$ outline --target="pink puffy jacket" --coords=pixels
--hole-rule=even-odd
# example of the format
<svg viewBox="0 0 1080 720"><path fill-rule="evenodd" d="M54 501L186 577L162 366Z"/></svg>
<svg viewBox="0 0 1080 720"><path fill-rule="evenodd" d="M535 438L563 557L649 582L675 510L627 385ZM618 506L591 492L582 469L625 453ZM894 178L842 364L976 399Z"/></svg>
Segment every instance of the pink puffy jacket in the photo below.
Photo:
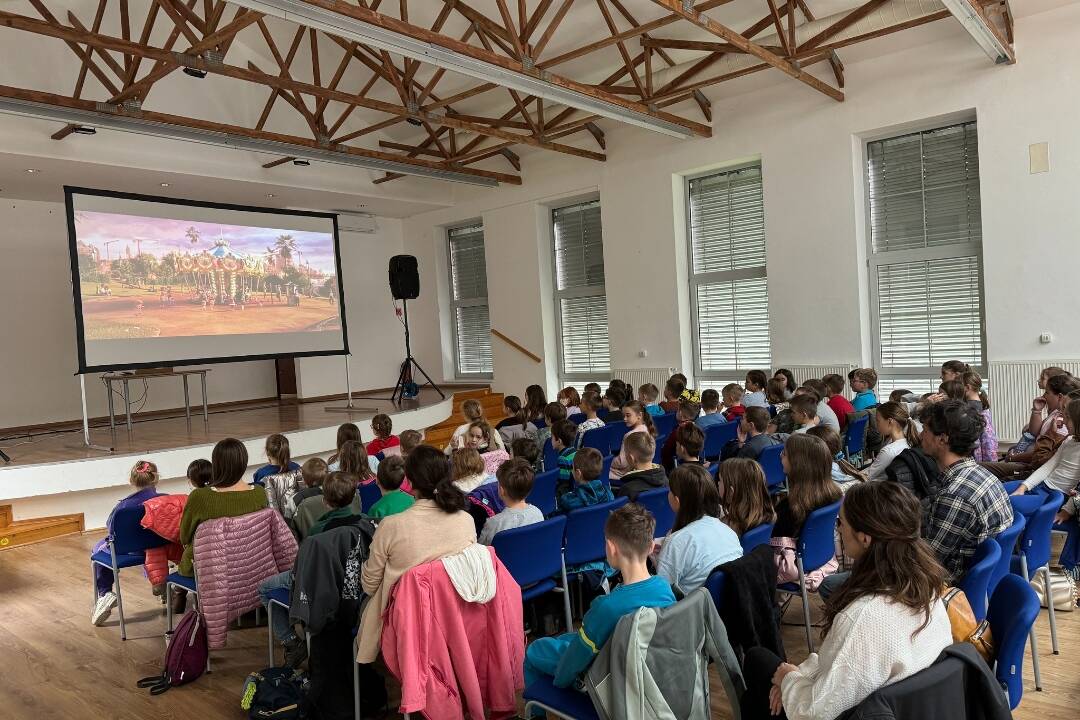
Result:
<svg viewBox="0 0 1080 720"><path fill-rule="evenodd" d="M210 649L219 649L225 646L228 624L241 615L259 606L258 584L266 578L292 568L297 552L296 540L280 514L271 507L249 514L206 521L199 525L194 542L194 559L199 598L205 620Z"/></svg>
<svg viewBox="0 0 1080 720"><path fill-rule="evenodd" d="M159 495L148 500L143 504L144 516L141 522L143 527L170 541L171 545L146 549L144 565L149 580L152 585L158 585L165 582L169 571L168 566L169 560L178 564L183 554L183 548L179 543L179 529L181 519L188 495Z"/></svg>

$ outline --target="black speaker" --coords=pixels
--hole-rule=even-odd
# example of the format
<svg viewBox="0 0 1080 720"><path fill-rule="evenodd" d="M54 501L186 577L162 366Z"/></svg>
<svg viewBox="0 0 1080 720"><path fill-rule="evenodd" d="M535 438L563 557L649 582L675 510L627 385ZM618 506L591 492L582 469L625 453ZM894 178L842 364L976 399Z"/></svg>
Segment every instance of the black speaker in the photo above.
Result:
<svg viewBox="0 0 1080 720"><path fill-rule="evenodd" d="M391 258L389 262L389 283L394 299L414 299L419 296L420 288L417 260L415 256L407 255L398 255Z"/></svg>

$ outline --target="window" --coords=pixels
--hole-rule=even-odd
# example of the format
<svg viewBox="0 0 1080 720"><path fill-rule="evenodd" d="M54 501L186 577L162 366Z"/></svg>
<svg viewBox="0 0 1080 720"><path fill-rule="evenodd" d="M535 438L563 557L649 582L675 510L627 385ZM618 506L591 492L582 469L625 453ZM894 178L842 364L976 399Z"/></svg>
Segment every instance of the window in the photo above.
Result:
<svg viewBox="0 0 1080 720"><path fill-rule="evenodd" d="M456 376L490 376L492 372L492 361L483 228L481 224L448 229L449 263Z"/></svg>
<svg viewBox="0 0 1080 720"><path fill-rule="evenodd" d="M941 363L956 359L985 369L981 253L981 218L977 132L975 121L871 142L867 146L867 171L870 241L870 281L875 365L887 386L905 386L922 381L936 387Z"/></svg>
<svg viewBox="0 0 1080 720"><path fill-rule="evenodd" d="M590 381L610 373L609 347L600 203L593 201L552 210L554 245L555 309L560 368L560 383L576 380Z"/></svg>
<svg viewBox="0 0 1080 720"><path fill-rule="evenodd" d="M697 377L716 381L734 378L741 382L747 370L769 368L771 364L767 286L762 177L760 164L689 179L688 184L688 217L690 249L690 291L696 370Z"/></svg>

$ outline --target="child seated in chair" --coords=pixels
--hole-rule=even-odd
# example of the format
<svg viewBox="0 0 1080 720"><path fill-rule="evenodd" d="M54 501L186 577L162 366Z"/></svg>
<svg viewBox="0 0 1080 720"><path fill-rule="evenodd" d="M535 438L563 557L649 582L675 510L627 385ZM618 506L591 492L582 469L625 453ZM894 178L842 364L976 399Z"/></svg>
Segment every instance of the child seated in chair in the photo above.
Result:
<svg viewBox="0 0 1080 720"><path fill-rule="evenodd" d="M404 461L400 456L390 456L380 464L376 481L382 496L379 500L374 503L369 510L368 516L373 519L378 519L401 512L412 506L415 501L414 497L400 489L405 478Z"/></svg>
<svg viewBox="0 0 1080 720"><path fill-rule="evenodd" d="M667 581L660 577L650 575L646 562L654 543L655 520L651 513L642 506L630 503L609 514L605 526L605 546L607 563L621 574L622 583L608 594L595 598L584 617L579 631L535 640L527 648L524 667L526 688L545 675L551 677L555 686L565 688L573 686L589 667L611 635L621 617L643 607L666 607L674 604L675 598Z"/></svg>
<svg viewBox="0 0 1080 720"><path fill-rule="evenodd" d="M580 408L586 417L577 428L577 432L574 443L576 447L580 448L583 444L585 433L592 430L604 427L605 421L599 418L598 413L602 406L602 402L599 393L587 392L581 398Z"/></svg>
<svg viewBox="0 0 1080 720"><path fill-rule="evenodd" d="M612 501L614 499L610 489L600 478L603 467L603 458L598 450L591 448L583 448L574 455L572 476L575 484L573 489L559 496L557 502L557 509L562 512Z"/></svg>
<svg viewBox="0 0 1080 720"><path fill-rule="evenodd" d="M553 448L558 455L558 478L556 490L557 496L571 489L573 480L573 461L577 449L574 443L578 429L570 420L562 420L555 423L552 429L551 439Z"/></svg>
<svg viewBox="0 0 1080 720"><path fill-rule="evenodd" d="M736 383L730 383L721 390L724 408L722 414L727 421L736 421L742 418L745 413L746 409L742 402L744 391L742 387Z"/></svg>
<svg viewBox="0 0 1080 720"><path fill-rule="evenodd" d="M503 464L497 472L498 494L505 506L503 510L486 521L480 534L478 542L485 545L491 545L496 534L504 530L521 527L544 521L544 516L540 509L525 501L533 488L534 476L532 468L526 460L515 458Z"/></svg>
<svg viewBox="0 0 1080 720"><path fill-rule="evenodd" d="M646 383L638 387L638 401L644 405L647 412L651 415L656 416L665 414L658 401L659 397L659 390L654 383Z"/></svg>
<svg viewBox="0 0 1080 720"><path fill-rule="evenodd" d="M299 471L301 467L296 463L291 461L291 453L289 441L286 436L279 434L268 435L265 445L265 454L269 463L254 473L252 484L264 485L264 481L267 476L291 473Z"/></svg>
<svg viewBox="0 0 1080 720"><path fill-rule="evenodd" d="M720 402L720 394L714 389L706 389L701 394L701 413L694 421L703 431L715 425L723 424L728 421L719 410Z"/></svg>
<svg viewBox="0 0 1080 720"><path fill-rule="evenodd" d="M631 502L635 502L640 493L653 489L667 486L667 477L663 467L653 462L656 448L655 439L647 432L627 433L623 441L622 455L629 459L631 469L620 478L620 485L614 492L616 497L627 496Z"/></svg>
<svg viewBox="0 0 1080 720"><path fill-rule="evenodd" d="M366 445L367 455L376 455L381 452L387 457L396 454L400 454L400 439L392 433L392 419L386 414L381 413L374 416L371 421L371 428L376 437Z"/></svg>
<svg viewBox="0 0 1080 720"><path fill-rule="evenodd" d="M687 465L701 465L707 467L709 463L701 458L704 447L704 434L698 426L692 422L679 426L672 435L675 443L675 450L674 457L676 466Z"/></svg>
<svg viewBox="0 0 1080 720"><path fill-rule="evenodd" d="M668 435L661 450L661 462L666 472L670 472L674 469L676 462L676 431L686 425L693 425L700 412L700 404L691 399L685 398L680 399L676 416L677 425L675 430ZM688 395L693 391L687 391Z"/></svg>

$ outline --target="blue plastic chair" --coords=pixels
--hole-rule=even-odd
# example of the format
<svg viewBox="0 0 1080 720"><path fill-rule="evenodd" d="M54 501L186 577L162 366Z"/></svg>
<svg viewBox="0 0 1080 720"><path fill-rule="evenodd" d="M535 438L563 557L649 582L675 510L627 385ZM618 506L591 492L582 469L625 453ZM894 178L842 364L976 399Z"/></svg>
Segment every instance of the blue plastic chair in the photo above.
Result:
<svg viewBox="0 0 1080 720"><path fill-rule="evenodd" d="M534 476L533 489L526 498L527 502L537 507L546 516L554 512L556 508L556 491L559 473L558 468L540 473Z"/></svg>
<svg viewBox="0 0 1080 720"><path fill-rule="evenodd" d="M769 543L774 525L774 523L764 523L756 527L747 530L740 539L744 555L748 554L753 551L756 547Z"/></svg>
<svg viewBox="0 0 1080 720"><path fill-rule="evenodd" d="M359 495L363 514L368 513L373 505L383 496L377 482L372 481L368 483L359 485L357 491Z"/></svg>
<svg viewBox="0 0 1080 720"><path fill-rule="evenodd" d="M708 427L704 433L703 458L709 460L715 460L719 457L724 446L729 442L736 439L739 423L735 422L726 422Z"/></svg>
<svg viewBox="0 0 1080 720"><path fill-rule="evenodd" d="M1001 579L990 598L987 614L996 653L995 676L1005 687L1011 708L1015 709L1020 703L1023 692L1022 665L1026 641L1030 634L1040 609L1038 597L1027 581L1018 576L1010 574Z"/></svg>
<svg viewBox="0 0 1080 720"><path fill-rule="evenodd" d="M628 428L623 420L608 423L605 427L610 428L609 432L611 433L609 437L610 442L609 453L613 455L618 455L621 451L623 439L627 432Z"/></svg>
<svg viewBox="0 0 1080 720"><path fill-rule="evenodd" d="M168 545L169 541L141 526L145 510L141 505L134 507L121 509L113 516L112 533L106 540L106 547L90 555L91 567L98 565L111 569L113 573L121 631L122 640L126 640L126 623L124 615L119 570L128 567L140 566L145 563L145 550ZM97 601L96 588L92 581L93 602Z"/></svg>
<svg viewBox="0 0 1080 720"><path fill-rule="evenodd" d="M582 447L595 448L603 455L609 454L611 444L612 430L611 426L603 426L585 432L582 438Z"/></svg>
<svg viewBox="0 0 1080 720"><path fill-rule="evenodd" d="M637 497L637 502L650 511L656 520L655 537L664 537L671 529L675 521L675 514L668 501L669 488L661 487L640 493Z"/></svg>
<svg viewBox="0 0 1080 720"><path fill-rule="evenodd" d="M655 448L653 462L657 464L661 464L663 446L666 442L668 438L668 435L658 435L655 439Z"/></svg>
<svg viewBox="0 0 1080 720"><path fill-rule="evenodd" d="M994 539L998 544L1001 552L998 562L991 575L987 589L987 597L992 596L1000 580L1010 573L1010 565L1016 543L1026 527L1026 519L1022 514L1015 512L1013 524L1004 531L998 534Z"/></svg>
<svg viewBox="0 0 1080 720"><path fill-rule="evenodd" d="M615 455L610 454L603 458L603 464L600 478L603 483L610 488L610 471Z"/></svg>
<svg viewBox="0 0 1080 720"><path fill-rule="evenodd" d="M765 476L767 488L770 493L775 493L786 480L786 475L783 469L781 458L781 454L784 448L783 444L778 444L766 448L762 450L757 460L761 466Z"/></svg>
<svg viewBox="0 0 1080 720"><path fill-rule="evenodd" d="M799 574L798 583L786 583L778 586L777 591L793 595L800 595L802 600L806 638L809 651L814 653L808 595L805 585L805 573L818 569L834 557L835 551L834 533L842 501L838 501L832 504L813 511L805 520L801 531L796 541L796 562Z"/></svg>
<svg viewBox="0 0 1080 720"><path fill-rule="evenodd" d="M987 538L977 547L971 563L958 586L964 593L967 598L977 622L981 622L985 617L989 583L993 573L1001 558L1001 549L997 542L994 538Z"/></svg>
<svg viewBox="0 0 1080 720"><path fill-rule="evenodd" d="M865 439L869 421L869 415L864 415L848 423L845 438L844 452L848 460L857 466L861 463L862 457L865 447Z"/></svg>
<svg viewBox="0 0 1080 720"><path fill-rule="evenodd" d="M551 438L548 438L545 442L543 450L543 466L545 471L549 471L558 468L559 453L554 448Z"/></svg>
<svg viewBox="0 0 1080 720"><path fill-rule="evenodd" d="M711 596L718 613L721 611L726 577L722 570L713 570L705 581L704 586Z"/></svg>
<svg viewBox="0 0 1080 720"><path fill-rule="evenodd" d="M167 576L166 581L166 600L168 629L170 633L173 629L174 620L171 597L173 588L176 587L186 590L189 594L198 595L197 582L197 578L185 576L176 572Z"/></svg>
<svg viewBox="0 0 1080 720"><path fill-rule="evenodd" d="M536 419L530 421L538 430L546 427L546 421L542 419Z"/></svg>
<svg viewBox="0 0 1080 720"><path fill-rule="evenodd" d="M610 502L572 510L567 515L567 521L563 546L563 558L567 567L606 559L604 528L608 515L628 502L627 497L620 497Z"/></svg>
<svg viewBox="0 0 1080 720"><path fill-rule="evenodd" d="M673 432L677 424L676 413L672 412L661 415L653 416L653 421L658 436L662 435L666 436Z"/></svg>
<svg viewBox="0 0 1080 720"><path fill-rule="evenodd" d="M562 550L568 517L561 515L542 522L506 530L496 534L492 542L496 554L521 588L522 601L528 601L559 588L553 578L560 576L567 631L572 631L572 623L566 574Z"/></svg>
<svg viewBox="0 0 1080 720"><path fill-rule="evenodd" d="M586 417L585 413L580 412L568 416L567 419L576 425L580 425L581 423L585 421Z"/></svg>
<svg viewBox="0 0 1080 720"><path fill-rule="evenodd" d="M268 620L267 625L268 645L269 667L275 666L274 649L273 622L272 619L275 605L283 609L284 612L288 613L290 608L291 598L291 588L276 588L268 594L267 613ZM308 636L309 649L310 651L310 639Z"/></svg>
<svg viewBox="0 0 1080 720"><path fill-rule="evenodd" d="M565 720L598 720L599 717L588 694L579 691L574 688L560 688L553 686L552 678L544 676L532 683L524 690L523 698L526 702L525 715L529 717L533 709L541 709L550 714Z"/></svg>

